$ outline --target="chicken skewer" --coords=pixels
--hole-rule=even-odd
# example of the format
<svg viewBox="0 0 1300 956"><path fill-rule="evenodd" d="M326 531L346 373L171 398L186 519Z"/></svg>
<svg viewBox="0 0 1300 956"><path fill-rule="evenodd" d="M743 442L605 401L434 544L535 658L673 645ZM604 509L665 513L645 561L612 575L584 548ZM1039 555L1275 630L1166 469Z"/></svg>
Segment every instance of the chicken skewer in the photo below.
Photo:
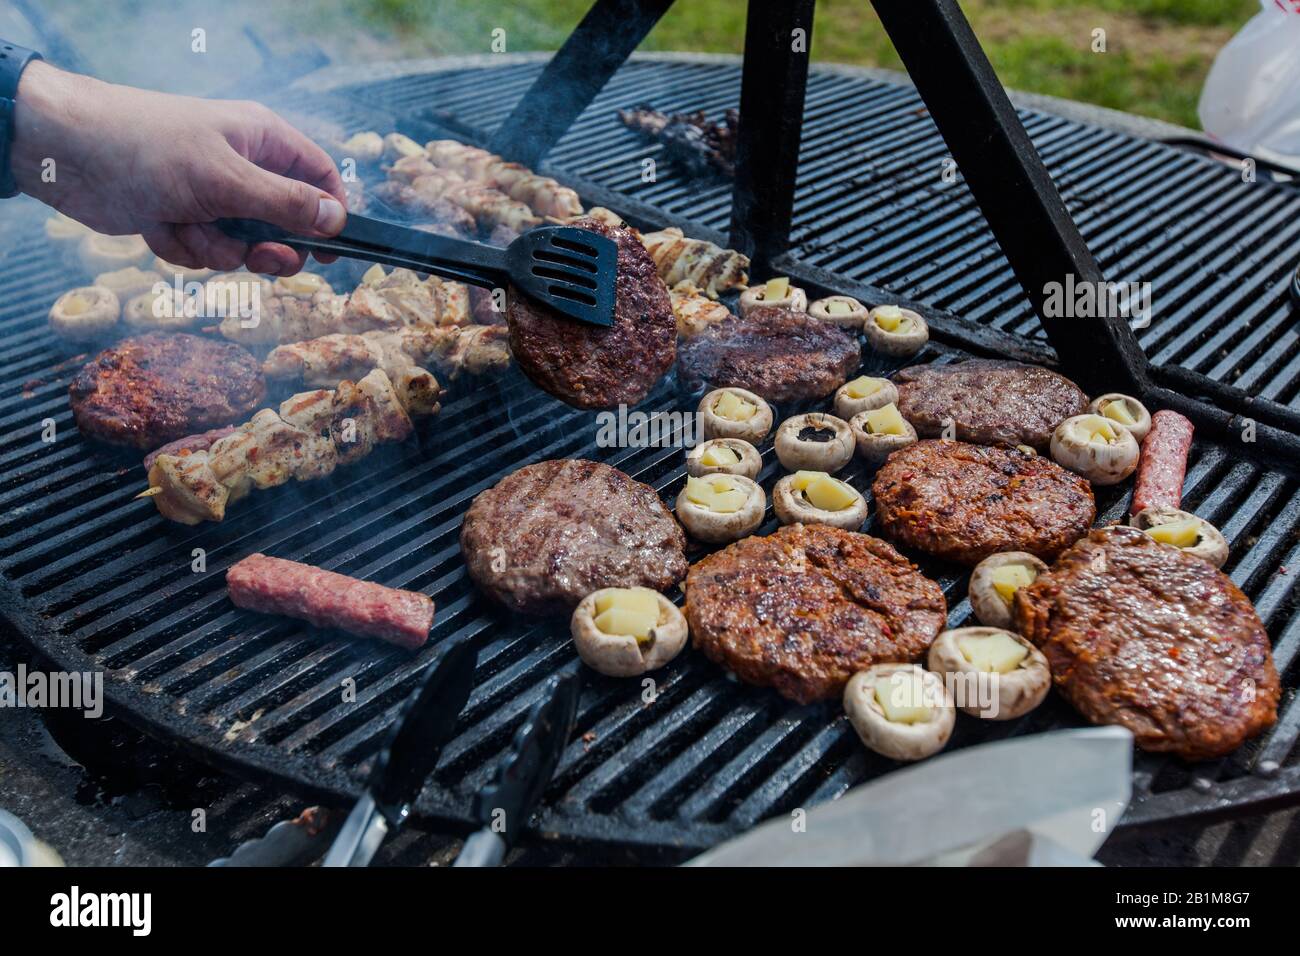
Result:
<svg viewBox="0 0 1300 956"><path fill-rule="evenodd" d="M507 161L498 155L452 140L432 140L425 145L426 156L439 168L452 170L468 180L488 185L527 205L540 217L562 219L583 215L583 208L577 192L551 178L536 173L520 163Z"/></svg>
<svg viewBox="0 0 1300 956"><path fill-rule="evenodd" d="M399 191L396 198L411 203L417 201L431 204L437 199L447 200L459 206L475 218L482 230L486 231L496 226L505 226L520 232L543 222L529 206L486 184L469 180L450 169L438 167L425 154L400 158L388 168L389 179L407 185L411 191L412 196Z"/></svg>
<svg viewBox="0 0 1300 956"><path fill-rule="evenodd" d="M735 317L733 313L723 304L702 294L700 290L688 281L684 281L678 285L670 288L670 299L676 322L679 337L688 338L698 334L709 326Z"/></svg>
<svg viewBox="0 0 1300 956"><path fill-rule="evenodd" d="M148 471L150 486L141 496L150 496L163 517L188 525L223 520L228 506L244 498L250 491L278 486L293 480L307 481L329 476L338 466L349 464L369 454L378 445L406 440L414 426L395 386L382 369L374 369L357 381L341 381L336 388L299 393L285 400L277 410L264 408L229 435L215 441L207 450L157 455ZM440 409L435 401L411 412L434 414Z"/></svg>

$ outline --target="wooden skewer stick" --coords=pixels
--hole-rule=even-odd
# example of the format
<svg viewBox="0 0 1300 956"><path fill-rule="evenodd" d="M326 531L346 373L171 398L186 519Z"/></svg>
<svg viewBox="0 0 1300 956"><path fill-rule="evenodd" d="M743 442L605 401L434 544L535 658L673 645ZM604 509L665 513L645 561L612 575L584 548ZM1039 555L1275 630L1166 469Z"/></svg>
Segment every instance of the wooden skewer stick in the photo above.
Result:
<svg viewBox="0 0 1300 956"><path fill-rule="evenodd" d="M152 486L144 491L134 496L133 500L137 500L141 498L151 497L155 496L163 491L162 486Z"/></svg>

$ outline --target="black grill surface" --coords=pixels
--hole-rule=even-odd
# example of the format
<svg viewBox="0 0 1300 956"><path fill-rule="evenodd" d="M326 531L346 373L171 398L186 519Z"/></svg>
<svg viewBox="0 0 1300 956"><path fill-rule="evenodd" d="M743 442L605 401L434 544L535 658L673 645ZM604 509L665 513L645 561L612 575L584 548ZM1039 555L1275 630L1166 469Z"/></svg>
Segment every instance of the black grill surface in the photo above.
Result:
<svg viewBox="0 0 1300 956"><path fill-rule="evenodd" d="M481 646L475 693L418 809L432 818L461 821L547 677L577 665L563 622L520 619L475 596L456 543L462 515L475 494L526 463L553 456L604 460L673 498L684 479L680 448L598 449L596 418L548 399L513 372L496 381L458 381L438 417L421 425L415 442L384 450L324 481L259 492L235 507L223 524L187 528L161 520L150 503L131 499L144 485L138 457L81 441L72 421L65 388L81 361L45 329L45 312L59 292L84 280L41 235L39 207L6 204L0 282L0 385L4 398L0 436L0 570L5 614L36 647L64 668L106 668L109 696L132 720L225 766L329 797L354 793L395 710L439 644L467 637ZM656 676L659 696L647 705L639 684L586 673L576 729L536 822L543 833L584 839L688 847L709 845L767 817L823 801L897 766L862 749L836 704L797 706L767 691L741 685L689 650ZM1194 766L1139 753L1129 825L1292 799L1300 787L1295 747L1300 711L1293 701L1300 623L1294 612L1300 561L1300 500L1295 481L1199 441L1188 466L1186 504L1221 528L1234 547L1227 571L1254 601L1269 631L1287 690L1277 728L1225 760ZM853 206L896 214L930 196L929 227L954 241L948 246L918 245L910 273L954 296L939 274L953 275L980 309L977 321L1004 321L1024 332L1020 298L972 207L963 216L935 186L860 172L870 202L831 172L821 187L805 170L836 129L864 144L838 154L874 156L880 170L892 151L939 147L910 90L815 72L800 196L801 230ZM236 610L225 597L224 570L256 550L432 594L439 610L431 644L415 655ZM602 173L610 184L716 227L726 224L725 194L674 192L666 182L642 187L637 170L646 147L612 123L608 110L647 101L670 108L719 107L735 101L739 72L730 67L635 60L553 154L555 169L612 156ZM435 134L437 122L469 135L454 114L496 123L535 73L526 65L389 82L311 105L352 126ZM1097 195L1115 196L1126 186L1104 168L1111 151L1142 153L1205 185L1222 172L1193 157L1043 116L1027 116L1042 146L1067 139L1056 160L1092 168ZM960 718L951 748L1082 723L1055 697L1028 718L997 725ZM900 237L843 226L843 240L818 236L815 255L855 276L847 251L874 263ZM946 589L954 627L968 618L964 574L932 562L922 567ZM694 408L670 380L641 406L646 412ZM1101 494L1101 519L1118 519L1127 511L1127 493ZM768 443L760 479L768 491L781 471ZM856 461L845 477L869 496L870 474ZM962 352L934 344L920 360L951 361ZM960 247L989 259L979 280ZM1291 195L1269 187L1259 194L1280 209ZM356 683L355 703L342 701L347 679ZM57 440L42 442L45 421L53 420ZM207 570L194 572L195 549L203 549ZM868 359L869 374L889 369Z"/></svg>

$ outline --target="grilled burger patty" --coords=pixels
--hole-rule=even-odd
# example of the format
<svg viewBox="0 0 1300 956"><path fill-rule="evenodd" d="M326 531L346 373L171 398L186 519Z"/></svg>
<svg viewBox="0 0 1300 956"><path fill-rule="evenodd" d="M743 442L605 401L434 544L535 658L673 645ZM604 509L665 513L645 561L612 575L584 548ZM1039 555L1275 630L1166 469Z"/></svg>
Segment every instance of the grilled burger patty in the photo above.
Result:
<svg viewBox="0 0 1300 956"><path fill-rule="evenodd" d="M745 388L773 402L821 399L840 387L862 362L857 336L841 327L809 318L806 314L776 307L761 307L751 310L748 315L713 324L681 343L679 371L685 384L691 391L706 385L711 388L731 386Z"/></svg>
<svg viewBox="0 0 1300 956"><path fill-rule="evenodd" d="M543 614L571 611L587 594L602 588L643 586L662 591L679 582L686 571L685 535L654 489L605 464L584 460L549 460L525 466L478 496L467 512L459 541L471 577L484 592L516 611Z"/></svg>
<svg viewBox="0 0 1300 956"><path fill-rule="evenodd" d="M542 389L575 407L596 409L638 404L671 367L675 358L676 324L667 290L648 252L634 233L589 217L571 223L614 240L618 246L615 315L613 326L606 328L589 325L545 309L513 288L508 293L507 316L511 350L523 372Z"/></svg>
<svg viewBox="0 0 1300 956"><path fill-rule="evenodd" d="M1214 566L1126 526L1096 529L1065 552L1049 571L1015 593L1014 614L1019 632L1039 646L1049 661L1055 685L1085 717L1097 724L1119 724L1133 732L1142 749L1173 752L1190 761L1224 756L1275 722L1280 689L1267 635L1249 599Z"/></svg>
<svg viewBox="0 0 1300 956"><path fill-rule="evenodd" d="M921 437L944 437L944 427L950 421L954 429L946 437L977 444L1027 445L1046 453L1054 430L1063 419L1086 412L1089 398L1071 381L1045 368L1009 361L973 359L946 365L920 365L901 370L893 378L899 393L897 405L902 416L914 426Z"/></svg>
<svg viewBox="0 0 1300 956"><path fill-rule="evenodd" d="M876 474L873 490L882 531L892 541L944 559L972 566L991 554L1012 550L1027 551L1049 562L1086 532L1095 518L1095 501L1089 483L1046 458L1011 448L980 446L958 442L923 440L894 452Z"/></svg>
<svg viewBox="0 0 1300 956"><path fill-rule="evenodd" d="M801 704L838 696L853 673L877 663L915 661L924 653L946 622L947 607L941 589L887 543L867 535L822 525L790 524L765 537L748 537L693 564L687 577L685 611L695 647L748 683L775 688L782 695Z"/></svg>
<svg viewBox="0 0 1300 956"><path fill-rule="evenodd" d="M148 450L191 434L238 421L261 405L266 389L259 362L247 350L233 343L186 334L153 333L124 339L101 352L74 377L69 390L74 417L81 434L110 443Z"/></svg>

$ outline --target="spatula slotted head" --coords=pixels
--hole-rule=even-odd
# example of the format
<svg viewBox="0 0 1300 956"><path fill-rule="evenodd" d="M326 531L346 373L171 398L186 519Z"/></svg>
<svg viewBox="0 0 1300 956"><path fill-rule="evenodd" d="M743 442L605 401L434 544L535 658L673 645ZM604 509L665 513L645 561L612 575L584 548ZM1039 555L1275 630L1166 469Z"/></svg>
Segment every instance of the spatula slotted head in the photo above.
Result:
<svg viewBox="0 0 1300 956"><path fill-rule="evenodd" d="M607 327L613 325L617 267L617 245L613 240L587 230L568 226L552 226L531 229L512 242L506 252L507 264L513 284L526 294L547 307L584 323Z"/></svg>

